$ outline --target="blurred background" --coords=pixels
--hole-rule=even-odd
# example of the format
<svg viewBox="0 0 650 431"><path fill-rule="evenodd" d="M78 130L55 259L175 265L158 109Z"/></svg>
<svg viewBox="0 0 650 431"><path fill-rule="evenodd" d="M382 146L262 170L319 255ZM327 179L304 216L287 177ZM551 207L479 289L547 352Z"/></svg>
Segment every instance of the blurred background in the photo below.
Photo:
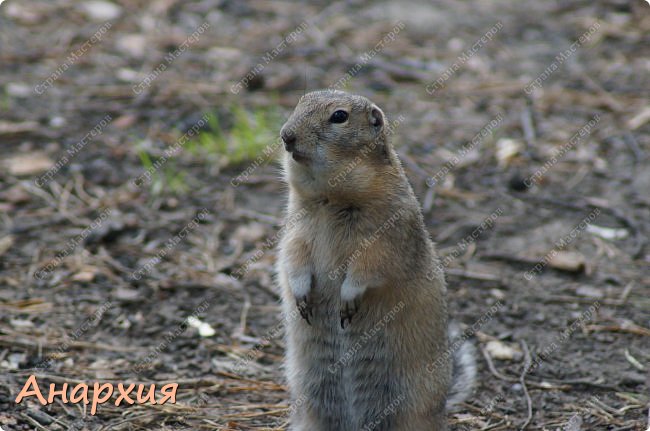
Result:
<svg viewBox="0 0 650 431"><path fill-rule="evenodd" d="M474 396L449 418L454 430L645 430L649 426L650 314L650 166L650 7L646 1L495 1L317 2L201 0L39 1L6 0L0 6L0 427L5 430L286 429L289 404L281 368L284 343L272 267L287 194L278 169L279 129L304 92L333 87L367 96L385 110L393 127L392 139L423 207L426 222L446 265L451 313L478 345L480 381ZM42 385L81 382L179 382L176 404L119 406L103 403L93 417L80 405L53 403L44 407L31 398L18 405L13 401L29 375L35 374Z"/></svg>

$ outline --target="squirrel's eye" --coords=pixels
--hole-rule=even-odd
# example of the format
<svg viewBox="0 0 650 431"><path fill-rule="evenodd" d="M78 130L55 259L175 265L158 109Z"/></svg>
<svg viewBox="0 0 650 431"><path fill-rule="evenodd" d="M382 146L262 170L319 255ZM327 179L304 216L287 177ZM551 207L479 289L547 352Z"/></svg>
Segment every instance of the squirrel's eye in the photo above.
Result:
<svg viewBox="0 0 650 431"><path fill-rule="evenodd" d="M348 118L348 113L345 111L341 110L337 110L331 115L330 120L331 123L344 123Z"/></svg>

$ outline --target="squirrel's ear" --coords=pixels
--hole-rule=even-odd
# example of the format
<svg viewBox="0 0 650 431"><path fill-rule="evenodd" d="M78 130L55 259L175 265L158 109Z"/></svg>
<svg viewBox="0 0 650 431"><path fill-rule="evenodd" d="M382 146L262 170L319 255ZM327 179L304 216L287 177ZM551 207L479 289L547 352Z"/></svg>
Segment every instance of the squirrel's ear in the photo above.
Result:
<svg viewBox="0 0 650 431"><path fill-rule="evenodd" d="M379 130L384 127L383 126L385 122L385 118L383 113L376 105L372 105L370 111L370 124L378 130Z"/></svg>
<svg viewBox="0 0 650 431"><path fill-rule="evenodd" d="M376 105L372 105L370 111L370 123L374 130L374 132L377 138L376 143L378 143L379 150L382 157L382 160L388 164L390 164L391 160L389 155L388 144L385 132L384 131L385 117L383 112Z"/></svg>

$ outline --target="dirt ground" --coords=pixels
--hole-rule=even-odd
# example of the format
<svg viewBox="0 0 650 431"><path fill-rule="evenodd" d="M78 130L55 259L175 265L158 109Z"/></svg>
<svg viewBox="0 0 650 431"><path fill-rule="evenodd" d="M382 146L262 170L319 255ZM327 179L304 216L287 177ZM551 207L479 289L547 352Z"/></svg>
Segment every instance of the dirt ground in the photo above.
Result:
<svg viewBox="0 0 650 431"><path fill-rule="evenodd" d="M498 1L373 2L349 1L296 4L282 1L174 0L96 2L5 0L0 9L0 427L5 430L199 430L286 430L289 405L281 367L284 344L272 268L286 197L276 161L278 129L304 91L332 87L366 95L383 108L395 126L392 138L424 209L426 222L446 264L451 314L477 346L479 379L474 395L449 417L453 430L646 430L650 425L650 104L650 6L641 0L522 2ZM15 398L31 374L42 388L87 382L178 384L176 404L101 404L93 417L88 406L56 401L43 407L33 396L16 405ZM253 146L242 155L237 152L243 144ZM201 119L212 112L217 123ZM184 133L194 134L185 146Z"/></svg>

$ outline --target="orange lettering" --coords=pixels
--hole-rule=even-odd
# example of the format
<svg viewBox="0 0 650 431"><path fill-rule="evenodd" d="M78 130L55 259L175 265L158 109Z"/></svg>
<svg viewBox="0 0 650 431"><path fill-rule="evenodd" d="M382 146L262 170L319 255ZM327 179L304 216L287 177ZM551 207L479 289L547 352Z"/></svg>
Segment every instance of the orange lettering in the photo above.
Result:
<svg viewBox="0 0 650 431"><path fill-rule="evenodd" d="M93 388L93 397L91 410L90 414L94 416L96 412L96 408L98 404L101 404L105 402L110 398L112 394L114 389L112 383L101 384L95 381ZM106 389L107 391L105 397L101 398L101 393Z"/></svg>
<svg viewBox="0 0 650 431"><path fill-rule="evenodd" d="M157 403L162 404L166 403L168 399L171 399L170 403L175 404L176 400L176 392L178 387L178 383L174 383L165 385L161 388L161 393L165 396L159 400Z"/></svg>
<svg viewBox="0 0 650 431"><path fill-rule="evenodd" d="M70 402L73 403L77 403L83 400L84 404L89 404L88 397L88 385L86 384L80 383L73 388L71 392L70 398ZM81 388L83 391L81 396L77 398L77 393Z"/></svg>
<svg viewBox="0 0 650 431"><path fill-rule="evenodd" d="M118 385L118 391L120 392L120 396L116 399L115 404L117 407L121 402L121 400L125 400L125 402L129 404L133 404L134 400L129 397L128 394L132 392L132 391L135 386L135 384L130 384L126 390L124 390L124 386L121 382Z"/></svg>
<svg viewBox="0 0 650 431"><path fill-rule="evenodd" d="M28 379L23 388L18 395L15 401L18 405L22 400L23 398L31 396L36 395L39 401L42 405L46 405L47 402L41 393L35 375L31 375ZM27 387L34 386L34 390L33 388L30 392Z"/></svg>
<svg viewBox="0 0 650 431"><path fill-rule="evenodd" d="M150 384L150 389L146 397L142 398L142 393L144 388L144 384L139 384L137 392L137 402L140 404L144 404L149 398L149 403L152 404L156 404L156 402L154 396L155 388L155 384Z"/></svg>
<svg viewBox="0 0 650 431"><path fill-rule="evenodd" d="M56 387L54 383L53 382L50 386L48 397L48 403L53 403L56 395L61 395L61 398L63 403L67 403L67 395L68 383L64 383L62 388L59 392L55 391L55 387Z"/></svg>

